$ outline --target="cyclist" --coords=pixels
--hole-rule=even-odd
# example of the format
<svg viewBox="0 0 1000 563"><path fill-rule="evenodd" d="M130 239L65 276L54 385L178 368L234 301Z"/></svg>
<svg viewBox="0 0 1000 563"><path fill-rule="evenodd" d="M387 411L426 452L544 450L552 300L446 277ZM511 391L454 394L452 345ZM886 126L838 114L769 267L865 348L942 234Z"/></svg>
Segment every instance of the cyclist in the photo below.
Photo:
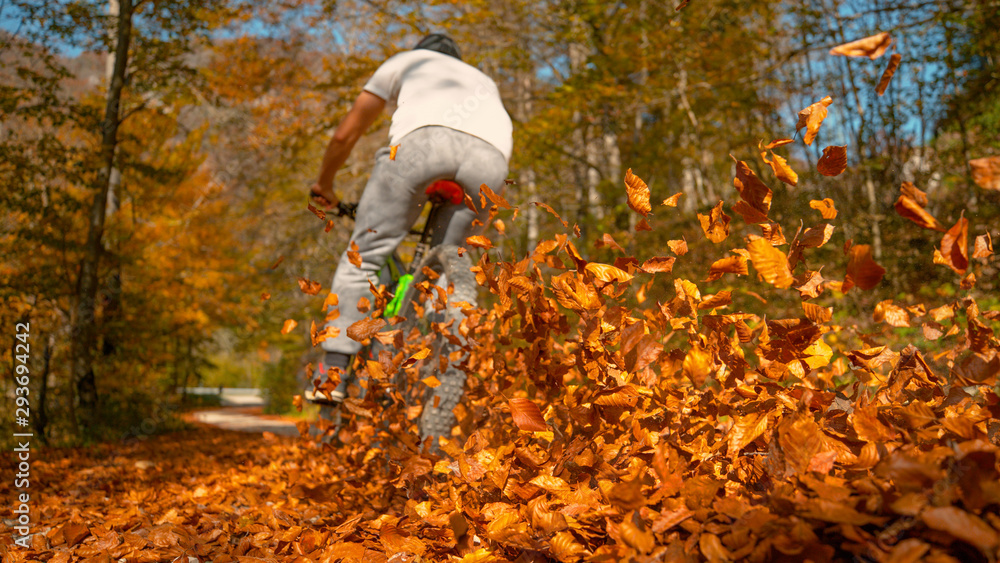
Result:
<svg viewBox="0 0 1000 563"><path fill-rule="evenodd" d="M390 57L376 70L336 130L325 151L319 176L309 191L312 202L328 210L340 203L333 190L334 176L347 159L354 145L387 106L392 111L388 146L377 150L373 169L359 201L352 238L362 259L360 268L349 262L346 248L338 263L330 291L338 296L339 306L329 307L325 328L337 328L339 333L320 344L325 352L316 374L323 379L332 366L345 370L362 345L347 336L347 327L365 316L356 305L370 293L369 281L377 285L379 271L417 219L427 199L424 188L441 179L454 180L478 203L482 183L501 194L512 150L512 123L493 80L476 68L462 61L456 43L443 34L430 34L412 49ZM477 215L461 203L442 209L432 244L463 244ZM331 402L341 402L346 394L346 381L332 393Z"/></svg>

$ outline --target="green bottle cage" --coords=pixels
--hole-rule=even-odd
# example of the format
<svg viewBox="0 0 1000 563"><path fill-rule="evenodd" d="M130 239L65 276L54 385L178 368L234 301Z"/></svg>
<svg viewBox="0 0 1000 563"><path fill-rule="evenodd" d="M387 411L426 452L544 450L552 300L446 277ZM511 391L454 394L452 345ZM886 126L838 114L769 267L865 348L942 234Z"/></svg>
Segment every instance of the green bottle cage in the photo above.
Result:
<svg viewBox="0 0 1000 563"><path fill-rule="evenodd" d="M398 281L393 299L386 306L383 316L386 318L390 318L397 315L399 313L403 303L403 299L409 287L413 280L413 276L410 274L405 274L400 277Z"/></svg>

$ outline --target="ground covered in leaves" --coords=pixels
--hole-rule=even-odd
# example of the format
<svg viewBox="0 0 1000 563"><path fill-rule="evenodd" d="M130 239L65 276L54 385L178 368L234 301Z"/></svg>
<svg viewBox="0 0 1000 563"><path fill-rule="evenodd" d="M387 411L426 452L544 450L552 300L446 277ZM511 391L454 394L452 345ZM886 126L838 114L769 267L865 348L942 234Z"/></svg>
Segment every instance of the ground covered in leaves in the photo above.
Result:
<svg viewBox="0 0 1000 563"><path fill-rule="evenodd" d="M584 258L574 243L579 231L560 218L565 230L542 241L526 256L509 259L493 249L490 236L469 237L468 246L483 249L474 273L489 298L466 312L444 354L380 316L390 296L376 290L364 306L372 315L349 329L352 339L379 339L395 347L363 365L365 397L346 400L344 427L328 431L334 445L202 430L77 451L46 451L32 464L35 531L31 550L14 549L8 535L0 538L5 560L246 561L622 561L996 561L1000 553L1000 343L996 336L1000 311L981 308L976 275L997 275L990 224L959 217L950 227L928 212L928 195L910 183L898 187L897 224L939 231L940 244L914 268L947 268L955 274L955 292L940 292L932 303L876 298L862 320L835 315L848 295L877 291L886 274L870 247L839 236L835 202L827 197L811 201L812 216L775 219L773 193L754 167L793 187L798 176L776 150L794 141L782 138L759 146L761 162L734 161L733 191L697 219L716 256L691 256L687 240L674 240L634 257L610 235L601 235L604 262ZM415 438L421 406L405 405L393 375L403 370L412 390L439 384L423 367L456 365L468 373L467 398L455 411L458 427L435 455ZM651 191L631 170L624 182L637 233L650 230ZM487 188L480 201L497 233L516 222L519 211ZM810 145L834 101L829 96L802 110L795 132ZM822 175L837 176L845 169L847 147L827 147L816 166ZM676 263L694 260L701 273L695 281L673 274ZM448 292L426 286L427 307L444 307ZM675 213L679 193L655 205L656 213ZM885 49L878 36L854 50ZM2 483L2 497L13 498L9 483Z"/></svg>

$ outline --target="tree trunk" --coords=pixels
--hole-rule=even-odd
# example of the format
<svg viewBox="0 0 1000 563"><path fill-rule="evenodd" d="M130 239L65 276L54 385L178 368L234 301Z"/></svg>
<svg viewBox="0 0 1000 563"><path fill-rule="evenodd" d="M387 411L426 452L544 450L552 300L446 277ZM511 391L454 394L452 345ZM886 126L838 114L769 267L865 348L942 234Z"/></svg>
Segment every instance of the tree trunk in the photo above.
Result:
<svg viewBox="0 0 1000 563"><path fill-rule="evenodd" d="M117 23L115 62L107 94L106 107L102 125L101 166L96 181L88 225L88 234L78 280L72 321L71 342L72 373L79 403L78 422L84 433L90 433L96 418L98 398L93 362L98 337L95 314L95 307L99 282L99 266L103 250L103 238L108 196L112 181L119 123L121 98L124 85L132 27L132 0L121 0Z"/></svg>
<svg viewBox="0 0 1000 563"><path fill-rule="evenodd" d="M42 357L43 357L43 362L41 371L36 378L39 382L37 407L36 405L37 414L32 420L35 433L37 434L42 444L47 444L46 430L48 422L47 405L47 399L48 379L50 371L52 353L52 349L54 345L54 336L49 334L45 340Z"/></svg>

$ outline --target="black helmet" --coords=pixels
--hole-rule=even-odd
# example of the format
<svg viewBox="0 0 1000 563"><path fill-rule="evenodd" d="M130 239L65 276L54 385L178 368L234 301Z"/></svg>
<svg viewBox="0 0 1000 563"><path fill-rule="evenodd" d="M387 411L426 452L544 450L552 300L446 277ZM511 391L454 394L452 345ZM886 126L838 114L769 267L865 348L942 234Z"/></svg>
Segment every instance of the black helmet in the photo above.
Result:
<svg viewBox="0 0 1000 563"><path fill-rule="evenodd" d="M456 44L452 39L443 34L435 33L425 36L414 48L414 50L421 49L426 49L436 51L453 57L457 59L462 60Z"/></svg>

